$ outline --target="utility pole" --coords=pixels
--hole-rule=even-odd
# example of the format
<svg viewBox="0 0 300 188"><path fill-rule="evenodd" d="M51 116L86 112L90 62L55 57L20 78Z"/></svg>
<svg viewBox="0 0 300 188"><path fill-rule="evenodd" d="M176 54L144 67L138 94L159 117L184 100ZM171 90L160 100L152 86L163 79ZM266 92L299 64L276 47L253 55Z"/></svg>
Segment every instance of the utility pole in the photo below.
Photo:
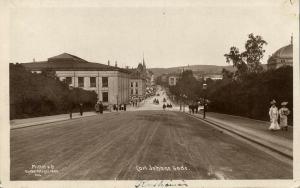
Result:
<svg viewBox="0 0 300 188"><path fill-rule="evenodd" d="M206 96L207 84L205 83L203 84L204 98L204 102L203 106L204 104L203 111L203 119L205 119L206 115Z"/></svg>

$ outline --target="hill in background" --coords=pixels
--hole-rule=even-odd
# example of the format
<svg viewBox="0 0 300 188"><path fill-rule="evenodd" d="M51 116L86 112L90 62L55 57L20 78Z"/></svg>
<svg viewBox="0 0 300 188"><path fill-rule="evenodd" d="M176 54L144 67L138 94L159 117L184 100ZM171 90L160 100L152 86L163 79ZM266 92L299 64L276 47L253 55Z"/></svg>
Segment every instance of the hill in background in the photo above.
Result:
<svg viewBox="0 0 300 188"><path fill-rule="evenodd" d="M184 66L167 68L149 68L153 73L155 77L159 76L163 74L178 73L180 73L183 69L186 70L191 70L196 73L196 72L204 74L221 74L223 68L230 71L235 71L235 68L231 65L226 66L208 65L192 65L188 66ZM263 68L266 69L266 65L264 64L263 63Z"/></svg>

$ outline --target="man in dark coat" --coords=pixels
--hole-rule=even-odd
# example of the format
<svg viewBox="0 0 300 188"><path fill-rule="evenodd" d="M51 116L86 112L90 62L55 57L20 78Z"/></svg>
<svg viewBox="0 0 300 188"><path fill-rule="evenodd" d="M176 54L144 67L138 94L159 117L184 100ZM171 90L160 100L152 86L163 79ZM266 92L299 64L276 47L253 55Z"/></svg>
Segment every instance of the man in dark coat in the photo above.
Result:
<svg viewBox="0 0 300 188"><path fill-rule="evenodd" d="M72 113L73 109L73 105L72 101L69 105L69 111L70 119L72 119Z"/></svg>
<svg viewBox="0 0 300 188"><path fill-rule="evenodd" d="M101 101L100 100L99 106L99 110L100 114L103 114L103 111L104 107Z"/></svg>
<svg viewBox="0 0 300 188"><path fill-rule="evenodd" d="M83 104L81 102L79 105L80 114L82 117L83 113Z"/></svg>
<svg viewBox="0 0 300 188"><path fill-rule="evenodd" d="M95 110L97 114L99 111L99 103L98 101L95 105Z"/></svg>

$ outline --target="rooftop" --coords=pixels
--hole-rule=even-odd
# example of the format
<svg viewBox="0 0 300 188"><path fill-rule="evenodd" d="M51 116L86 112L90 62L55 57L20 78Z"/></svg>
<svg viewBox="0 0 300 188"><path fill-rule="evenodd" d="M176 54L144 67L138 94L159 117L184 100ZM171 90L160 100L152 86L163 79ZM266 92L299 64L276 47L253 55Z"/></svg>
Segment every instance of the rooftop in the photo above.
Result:
<svg viewBox="0 0 300 188"><path fill-rule="evenodd" d="M277 50L272 56L274 58L283 58L281 59L293 58L293 45L291 44L288 45L283 47Z"/></svg>
<svg viewBox="0 0 300 188"><path fill-rule="evenodd" d="M128 70L117 67L107 65L99 63L91 62L89 62L76 56L67 53L63 53L63 54L48 58L48 60L46 61L23 63L21 64L26 67L25 68L36 71L37 70L49 69L59 71L70 70L74 70L81 71L79 70L85 71L83 70L96 71L118 71L126 73L130 73L130 71Z"/></svg>

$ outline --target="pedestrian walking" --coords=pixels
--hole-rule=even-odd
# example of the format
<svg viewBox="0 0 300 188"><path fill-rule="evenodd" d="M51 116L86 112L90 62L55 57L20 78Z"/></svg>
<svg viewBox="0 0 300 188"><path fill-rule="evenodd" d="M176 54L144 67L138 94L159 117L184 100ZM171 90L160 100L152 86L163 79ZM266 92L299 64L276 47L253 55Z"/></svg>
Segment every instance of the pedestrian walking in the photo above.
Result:
<svg viewBox="0 0 300 188"><path fill-rule="evenodd" d="M69 106L69 113L70 119L72 119L72 115L73 107L73 103L70 103Z"/></svg>
<svg viewBox="0 0 300 188"><path fill-rule="evenodd" d="M195 103L195 111L196 109L195 113L198 114L198 110L199 106L198 103Z"/></svg>
<svg viewBox="0 0 300 188"><path fill-rule="evenodd" d="M164 103L163 105L163 110L167 109L166 108L166 105Z"/></svg>
<svg viewBox="0 0 300 188"><path fill-rule="evenodd" d="M270 121L271 125L270 124L269 130L273 131L274 130L280 130L280 126L278 124L278 115L279 117L278 109L275 104L276 104L276 101L274 100L271 101L271 106L269 110Z"/></svg>
<svg viewBox="0 0 300 188"><path fill-rule="evenodd" d="M79 105L80 114L82 117L83 113L83 104L81 102Z"/></svg>
<svg viewBox="0 0 300 188"><path fill-rule="evenodd" d="M99 113L102 114L103 114L104 107L101 101L100 100L99 107Z"/></svg>
<svg viewBox="0 0 300 188"><path fill-rule="evenodd" d="M196 113L195 112L195 105L193 103L191 106L192 114Z"/></svg>
<svg viewBox="0 0 300 188"><path fill-rule="evenodd" d="M189 111L190 115L192 111L192 107L191 104L188 105Z"/></svg>
<svg viewBox="0 0 300 188"><path fill-rule="evenodd" d="M126 111L126 104L124 104L124 111Z"/></svg>
<svg viewBox="0 0 300 188"><path fill-rule="evenodd" d="M290 110L285 106L289 103L287 102L282 102L281 105L282 106L279 110L280 124L281 130L286 130L287 132L288 128L288 117L286 117L290 114Z"/></svg>
<svg viewBox="0 0 300 188"><path fill-rule="evenodd" d="M95 110L98 115L99 112L99 103L98 101L95 105Z"/></svg>

